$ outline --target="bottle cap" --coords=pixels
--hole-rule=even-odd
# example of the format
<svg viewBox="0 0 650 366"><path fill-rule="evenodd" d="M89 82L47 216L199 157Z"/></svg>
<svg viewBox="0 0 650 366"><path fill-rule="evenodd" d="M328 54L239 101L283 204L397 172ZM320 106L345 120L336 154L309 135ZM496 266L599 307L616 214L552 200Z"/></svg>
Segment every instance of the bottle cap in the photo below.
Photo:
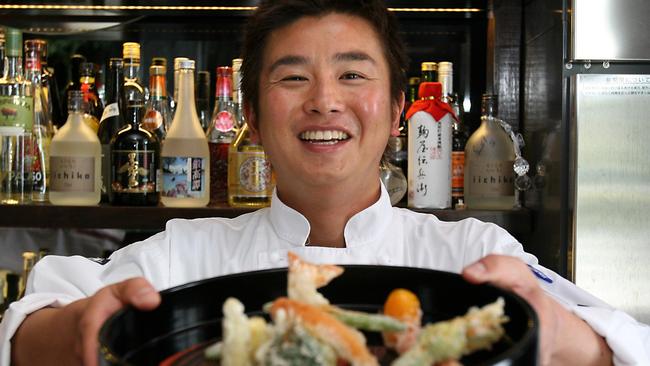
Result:
<svg viewBox="0 0 650 366"><path fill-rule="evenodd" d="M233 72L239 72L241 68L243 61L244 60L240 58L236 58L232 60L232 66Z"/></svg>
<svg viewBox="0 0 650 366"><path fill-rule="evenodd" d="M174 58L174 70L179 70L180 68L180 62L185 60L189 60L188 58L184 57L178 57Z"/></svg>
<svg viewBox="0 0 650 366"><path fill-rule="evenodd" d="M420 99L424 99L433 97L436 98L440 98L442 94L442 87L441 83L437 82L424 82L420 84L418 94Z"/></svg>
<svg viewBox="0 0 650 366"><path fill-rule="evenodd" d="M152 65L157 66L164 66L166 70L167 64L167 59L164 57L153 57L152 60Z"/></svg>
<svg viewBox="0 0 650 366"><path fill-rule="evenodd" d="M181 69L187 69L194 70L195 68L195 60L185 59L184 60L180 60L178 63L178 68Z"/></svg>
<svg viewBox="0 0 650 366"><path fill-rule="evenodd" d="M128 59L128 58L133 59L140 59L140 44L135 42L127 42L123 44L123 58Z"/></svg>
<svg viewBox="0 0 650 366"><path fill-rule="evenodd" d="M438 73L441 74L453 74L453 63L451 62L439 62L438 65Z"/></svg>
<svg viewBox="0 0 650 366"><path fill-rule="evenodd" d="M24 47L26 53L27 52L31 50L39 52L44 52L46 53L47 48L47 44L45 40L39 39L34 39L30 40L26 40L24 43Z"/></svg>
<svg viewBox="0 0 650 366"><path fill-rule="evenodd" d="M149 72L150 76L153 76L166 75L166 68L165 66L157 65L152 65L151 67L150 65Z"/></svg>
<svg viewBox="0 0 650 366"><path fill-rule="evenodd" d="M7 27L5 27L5 42L6 54L7 56L20 57L22 56L22 48L23 46L22 41L22 33L19 29Z"/></svg>
<svg viewBox="0 0 650 366"><path fill-rule="evenodd" d="M109 61L109 68L113 69L114 68L123 68L123 59L121 58L110 58Z"/></svg>
<svg viewBox="0 0 650 366"><path fill-rule="evenodd" d="M424 71L436 71L438 68L438 66L436 62L423 62L421 65L421 70Z"/></svg>

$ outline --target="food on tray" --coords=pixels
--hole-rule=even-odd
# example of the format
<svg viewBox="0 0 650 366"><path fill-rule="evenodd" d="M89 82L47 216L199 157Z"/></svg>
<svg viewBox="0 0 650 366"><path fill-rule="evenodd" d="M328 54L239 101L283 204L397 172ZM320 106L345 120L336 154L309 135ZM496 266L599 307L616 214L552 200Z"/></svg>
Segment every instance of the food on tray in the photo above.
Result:
<svg viewBox="0 0 650 366"><path fill-rule="evenodd" d="M374 314L348 310L332 305L317 289L326 285L332 280L343 273L343 268L335 265L322 265L309 263L300 259L297 255L289 252L288 296L276 299L265 306L265 311L270 315L271 323L260 317L248 317L245 313L243 304L233 297L225 301L223 307L223 334L222 341L206 349L205 355L207 359L220 361L222 366L283 365L329 365L336 366L349 364L354 366L379 365L378 358L368 346L363 331L381 332L386 346L398 353L390 365L400 366L461 365L457 362L462 356L478 350L491 348L505 333L502 324L508 321L504 313L504 302L501 298L481 308L472 308L464 315L445 321L421 325L422 310L417 296L407 289L397 289L390 293L385 303L383 314Z"/></svg>

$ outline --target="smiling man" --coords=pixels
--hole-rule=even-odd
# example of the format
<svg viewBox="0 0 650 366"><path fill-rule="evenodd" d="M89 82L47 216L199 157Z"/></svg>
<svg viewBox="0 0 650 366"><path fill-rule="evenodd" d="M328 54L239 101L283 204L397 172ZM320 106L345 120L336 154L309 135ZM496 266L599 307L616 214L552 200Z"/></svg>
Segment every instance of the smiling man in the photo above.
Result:
<svg viewBox="0 0 650 366"><path fill-rule="evenodd" d="M271 207L232 219L170 220L164 232L115 252L104 266L80 257L45 257L34 269L28 285L28 295L12 306L0 328L0 365L23 365L72 364L97 365L97 331L109 316L127 304L146 310L158 306L160 299L157 291L195 280L237 272L285 266L289 249L311 262L399 265L459 272L470 282L490 282L517 293L530 302L540 316L540 360L542 365L649 365L650 330L627 315L608 306L537 263L512 236L499 227L472 219L455 222L441 222L434 216L391 207L389 197L379 178L379 161L390 134L396 134L399 115L403 105L405 56L394 19L387 11L382 0L264 0L249 21L244 47L243 88L246 99L248 121L255 137L263 143L278 176Z"/></svg>

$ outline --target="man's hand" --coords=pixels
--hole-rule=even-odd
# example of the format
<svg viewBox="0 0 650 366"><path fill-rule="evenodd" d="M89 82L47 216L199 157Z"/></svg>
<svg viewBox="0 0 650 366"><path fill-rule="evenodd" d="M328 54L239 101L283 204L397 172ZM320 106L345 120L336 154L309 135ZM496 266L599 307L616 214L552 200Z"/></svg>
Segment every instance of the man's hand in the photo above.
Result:
<svg viewBox="0 0 650 366"><path fill-rule="evenodd" d="M536 278L529 267L518 258L500 255L489 255L464 269L462 275L468 281L474 283L482 283L489 282L496 286L512 291L527 301L535 310L539 318L540 328L540 365L612 365L611 351L602 337L595 333L590 326L547 295L540 286Z"/></svg>
<svg viewBox="0 0 650 366"><path fill-rule="evenodd" d="M23 323L14 337L13 346L13 364L17 365L76 364L81 364L85 366L96 366L98 362L98 337L99 331L104 322L113 314L125 306L130 305L142 310L150 310L156 308L160 302L160 295L145 278L133 278L122 282L107 286L88 298L77 301L61 309L42 309L30 315ZM34 349L44 350L35 354ZM72 335L64 330L72 330Z"/></svg>

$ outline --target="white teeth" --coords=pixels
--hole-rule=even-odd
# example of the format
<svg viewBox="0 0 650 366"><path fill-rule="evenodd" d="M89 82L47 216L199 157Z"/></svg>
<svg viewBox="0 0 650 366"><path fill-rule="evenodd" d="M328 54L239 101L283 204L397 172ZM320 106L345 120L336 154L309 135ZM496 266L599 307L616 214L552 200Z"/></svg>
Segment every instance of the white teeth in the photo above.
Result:
<svg viewBox="0 0 650 366"><path fill-rule="evenodd" d="M318 131L306 131L301 133L299 137L303 140L307 140L313 142L328 142L335 143L340 140L344 140L348 138L348 136L345 132L334 130Z"/></svg>

